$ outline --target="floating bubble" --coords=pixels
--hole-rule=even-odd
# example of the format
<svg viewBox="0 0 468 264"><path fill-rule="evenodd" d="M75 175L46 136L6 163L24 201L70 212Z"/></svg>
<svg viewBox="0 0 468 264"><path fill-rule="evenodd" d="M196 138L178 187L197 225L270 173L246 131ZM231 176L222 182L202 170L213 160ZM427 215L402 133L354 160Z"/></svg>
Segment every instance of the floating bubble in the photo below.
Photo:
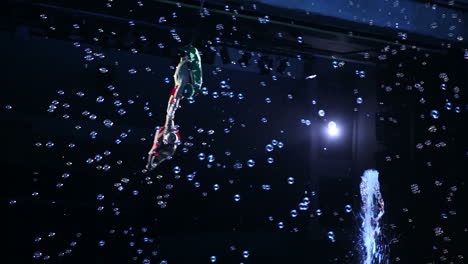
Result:
<svg viewBox="0 0 468 264"><path fill-rule="evenodd" d="M110 120L109 119L105 119L103 122L104 125L109 128L113 126L114 123Z"/></svg>
<svg viewBox="0 0 468 264"><path fill-rule="evenodd" d="M247 162L248 167L254 167L255 165L255 161L251 159L250 158Z"/></svg>
<svg viewBox="0 0 468 264"><path fill-rule="evenodd" d="M90 137L93 139L95 139L96 138L98 133L95 131L91 131L90 133Z"/></svg>
<svg viewBox="0 0 468 264"><path fill-rule="evenodd" d="M345 211L348 213L349 213L353 210L352 209L351 205L346 205L345 207Z"/></svg>
<svg viewBox="0 0 468 264"><path fill-rule="evenodd" d="M207 159L208 157L208 162L210 162L210 163L215 161L215 159L214 155L210 154L211 155L208 155Z"/></svg>
<svg viewBox="0 0 468 264"><path fill-rule="evenodd" d="M293 218L297 217L297 214L298 216L297 210L291 210L291 212L290 213Z"/></svg>
<svg viewBox="0 0 468 264"><path fill-rule="evenodd" d="M451 110L452 108L452 103L448 102L446 102L445 107L446 110Z"/></svg>
<svg viewBox="0 0 468 264"><path fill-rule="evenodd" d="M434 119L438 119L439 117L440 116L438 111L436 110L432 110L431 113L432 118Z"/></svg>
<svg viewBox="0 0 468 264"><path fill-rule="evenodd" d="M33 254L33 258L36 259L37 259L41 258L43 254L41 254L43 253L39 251L35 251Z"/></svg>
<svg viewBox="0 0 468 264"><path fill-rule="evenodd" d="M237 170L242 169L243 165L241 164L243 163L238 162L234 163L233 168Z"/></svg>
<svg viewBox="0 0 468 264"><path fill-rule="evenodd" d="M126 114L126 110L124 109L119 109L118 112L119 115L125 115Z"/></svg>
<svg viewBox="0 0 468 264"><path fill-rule="evenodd" d="M420 192L418 184L412 184L411 186L411 190L413 194L419 194Z"/></svg>
<svg viewBox="0 0 468 264"><path fill-rule="evenodd" d="M318 113L319 116L321 117L325 116L325 111L323 110L319 110Z"/></svg>
<svg viewBox="0 0 468 264"><path fill-rule="evenodd" d="M105 67L100 67L99 70L101 73L108 73L109 70Z"/></svg>

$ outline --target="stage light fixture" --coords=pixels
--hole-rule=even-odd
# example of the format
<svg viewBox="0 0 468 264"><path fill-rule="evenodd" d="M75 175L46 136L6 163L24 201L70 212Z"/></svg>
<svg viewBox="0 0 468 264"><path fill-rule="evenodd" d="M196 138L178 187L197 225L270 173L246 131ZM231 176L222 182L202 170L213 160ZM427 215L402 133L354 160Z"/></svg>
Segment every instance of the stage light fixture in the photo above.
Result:
<svg viewBox="0 0 468 264"><path fill-rule="evenodd" d="M329 136L334 137L338 136L339 134L339 130L336 123L332 121L331 120L328 124L328 128L327 131Z"/></svg>

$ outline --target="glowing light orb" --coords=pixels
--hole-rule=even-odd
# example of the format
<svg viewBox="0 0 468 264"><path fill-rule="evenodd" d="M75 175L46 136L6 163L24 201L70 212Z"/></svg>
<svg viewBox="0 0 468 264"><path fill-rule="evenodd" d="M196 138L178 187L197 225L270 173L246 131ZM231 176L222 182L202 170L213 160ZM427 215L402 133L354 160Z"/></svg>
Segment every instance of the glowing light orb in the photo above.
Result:
<svg viewBox="0 0 468 264"><path fill-rule="evenodd" d="M334 137L339 135L339 130L335 122L332 121L328 123L328 129L327 131L329 135L330 136Z"/></svg>

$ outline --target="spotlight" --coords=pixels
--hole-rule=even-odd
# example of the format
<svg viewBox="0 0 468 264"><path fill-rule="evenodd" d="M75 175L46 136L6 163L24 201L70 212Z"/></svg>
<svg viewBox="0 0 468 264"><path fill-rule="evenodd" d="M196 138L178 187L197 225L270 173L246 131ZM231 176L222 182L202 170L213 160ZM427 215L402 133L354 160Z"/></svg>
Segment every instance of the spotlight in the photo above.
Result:
<svg viewBox="0 0 468 264"><path fill-rule="evenodd" d="M333 137L338 136L339 132L339 131L335 122L332 121L328 123L328 128L327 133L328 131L329 136Z"/></svg>

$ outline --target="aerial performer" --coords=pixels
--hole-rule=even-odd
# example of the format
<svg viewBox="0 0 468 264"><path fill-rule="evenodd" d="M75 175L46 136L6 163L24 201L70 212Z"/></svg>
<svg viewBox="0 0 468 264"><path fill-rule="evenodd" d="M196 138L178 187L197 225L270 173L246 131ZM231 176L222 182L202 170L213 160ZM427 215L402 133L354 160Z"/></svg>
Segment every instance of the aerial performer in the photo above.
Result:
<svg viewBox="0 0 468 264"><path fill-rule="evenodd" d="M171 158L174 155L180 140L180 133L174 122L175 113L179 106L181 99L195 97L201 89L202 81L202 72L200 55L197 49L190 45L184 49L184 53L174 73L174 81L175 85L170 94L168 104L165 124L156 131L152 147L148 153L148 159L146 167L149 170L153 170L164 161Z"/></svg>

